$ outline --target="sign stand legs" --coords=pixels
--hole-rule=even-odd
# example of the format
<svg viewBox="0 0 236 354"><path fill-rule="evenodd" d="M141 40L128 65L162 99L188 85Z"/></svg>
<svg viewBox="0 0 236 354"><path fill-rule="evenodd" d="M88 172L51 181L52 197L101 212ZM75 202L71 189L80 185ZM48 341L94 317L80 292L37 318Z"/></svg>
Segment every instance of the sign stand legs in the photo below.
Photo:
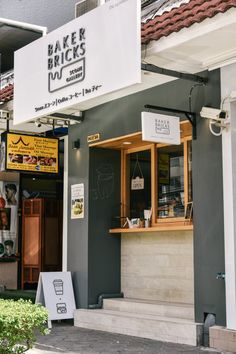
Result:
<svg viewBox="0 0 236 354"><path fill-rule="evenodd" d="M51 329L52 327L52 321L50 320L48 320L48 328Z"/></svg>

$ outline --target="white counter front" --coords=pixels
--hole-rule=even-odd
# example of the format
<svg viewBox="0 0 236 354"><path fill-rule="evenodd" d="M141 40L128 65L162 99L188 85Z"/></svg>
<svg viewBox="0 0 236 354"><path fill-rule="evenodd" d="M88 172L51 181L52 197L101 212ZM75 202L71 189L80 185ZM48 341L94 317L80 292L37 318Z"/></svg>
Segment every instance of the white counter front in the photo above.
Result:
<svg viewBox="0 0 236 354"><path fill-rule="evenodd" d="M158 232L151 232L123 233L121 236L121 289L125 297L152 300L194 304L193 253L193 231L170 231Z"/></svg>

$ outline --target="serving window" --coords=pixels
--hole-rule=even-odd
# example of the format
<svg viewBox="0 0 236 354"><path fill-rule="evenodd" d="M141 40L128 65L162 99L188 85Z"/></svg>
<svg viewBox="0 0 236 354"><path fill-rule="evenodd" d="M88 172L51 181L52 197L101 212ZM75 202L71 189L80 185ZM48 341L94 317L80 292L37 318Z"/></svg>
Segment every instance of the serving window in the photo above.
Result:
<svg viewBox="0 0 236 354"><path fill-rule="evenodd" d="M152 226L165 222L184 222L185 218L185 212L187 204L192 201L192 142L189 127L189 123L185 122L182 136L180 145L149 144L145 146L127 148L123 150L122 179L122 196L121 200L123 217L136 218L144 219L144 210L152 210ZM137 185L133 184L137 181Z"/></svg>
<svg viewBox="0 0 236 354"><path fill-rule="evenodd" d="M132 219L139 218L141 221L145 219L144 212L151 211L151 227L157 227L166 223L166 227L169 223L178 225L185 222L186 207L192 200L192 147L191 126L189 122L181 122L181 145L175 145L159 144L142 141L142 136L140 132L109 140L93 144L91 146L121 150L121 228L127 218Z"/></svg>
<svg viewBox="0 0 236 354"><path fill-rule="evenodd" d="M151 199L152 195L151 184L151 149L147 147L147 149L141 150L137 149L135 152L126 151L125 154L126 173L125 174L123 184L125 192L124 195L124 199L122 200L122 204L125 208L124 213L124 217L144 219L144 210L151 208Z"/></svg>
<svg viewBox="0 0 236 354"><path fill-rule="evenodd" d="M157 205L157 218L161 218L184 217L184 151L183 144L177 145L164 147L157 149L157 198L158 196Z"/></svg>
<svg viewBox="0 0 236 354"><path fill-rule="evenodd" d="M176 218L179 220L184 218L186 206L188 202L192 201L192 144L191 140L183 139L181 145L174 145L159 147L157 146L157 172L156 176L157 184L157 208L156 213L157 221L161 222L165 219L173 220Z"/></svg>

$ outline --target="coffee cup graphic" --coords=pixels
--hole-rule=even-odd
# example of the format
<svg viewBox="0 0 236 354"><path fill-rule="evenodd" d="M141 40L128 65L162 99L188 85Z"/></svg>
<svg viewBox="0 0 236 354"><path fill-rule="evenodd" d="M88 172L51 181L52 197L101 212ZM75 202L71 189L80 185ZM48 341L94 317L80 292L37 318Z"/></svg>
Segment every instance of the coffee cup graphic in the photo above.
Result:
<svg viewBox="0 0 236 354"><path fill-rule="evenodd" d="M56 296L57 295L63 295L63 281L60 279L55 279L53 282L53 284Z"/></svg>

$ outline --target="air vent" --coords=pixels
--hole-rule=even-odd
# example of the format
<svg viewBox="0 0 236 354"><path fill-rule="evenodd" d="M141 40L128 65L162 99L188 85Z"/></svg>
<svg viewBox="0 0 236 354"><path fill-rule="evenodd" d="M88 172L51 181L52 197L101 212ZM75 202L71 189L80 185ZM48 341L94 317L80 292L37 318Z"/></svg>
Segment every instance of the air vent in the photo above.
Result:
<svg viewBox="0 0 236 354"><path fill-rule="evenodd" d="M79 2L75 4L75 17L77 17L81 16L90 11L101 5L106 4L104 3L110 0L80 0Z"/></svg>

